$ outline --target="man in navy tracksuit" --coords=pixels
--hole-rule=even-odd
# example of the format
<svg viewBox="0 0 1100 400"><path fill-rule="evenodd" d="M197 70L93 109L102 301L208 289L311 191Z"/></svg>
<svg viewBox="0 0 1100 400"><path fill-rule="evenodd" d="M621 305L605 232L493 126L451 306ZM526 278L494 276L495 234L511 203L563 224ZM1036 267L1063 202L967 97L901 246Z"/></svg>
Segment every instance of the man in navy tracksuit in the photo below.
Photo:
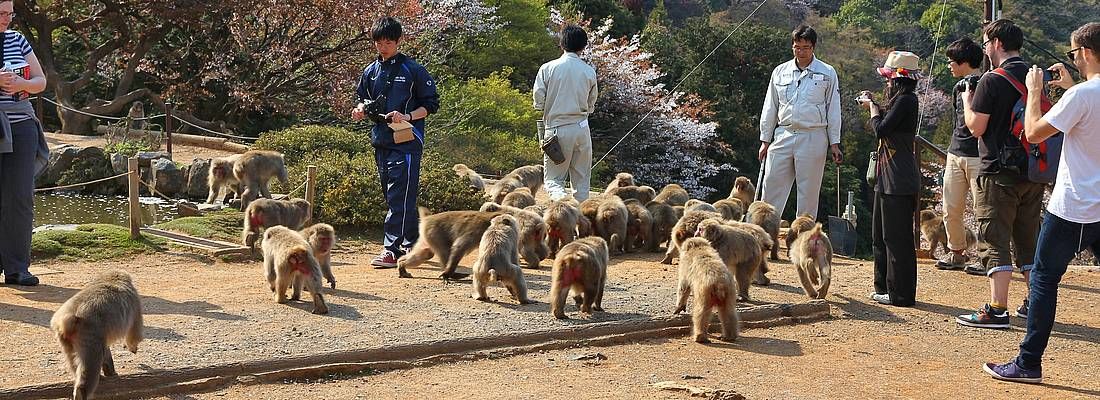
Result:
<svg viewBox="0 0 1100 400"><path fill-rule="evenodd" d="M379 268L396 268L396 260L415 244L418 237L418 220L417 199L421 158L424 142L424 118L438 110L439 102L434 80L422 66L398 51L402 30L400 23L392 17L383 17L376 22L372 30L372 39L379 54L378 58L364 70L356 89L359 104L352 112L352 118L357 121L367 118L375 123L371 134L380 181L389 211L384 222L384 250L370 263ZM412 136L408 141L395 140L395 133L387 124L404 122L412 123ZM373 101L377 106L369 106Z"/></svg>

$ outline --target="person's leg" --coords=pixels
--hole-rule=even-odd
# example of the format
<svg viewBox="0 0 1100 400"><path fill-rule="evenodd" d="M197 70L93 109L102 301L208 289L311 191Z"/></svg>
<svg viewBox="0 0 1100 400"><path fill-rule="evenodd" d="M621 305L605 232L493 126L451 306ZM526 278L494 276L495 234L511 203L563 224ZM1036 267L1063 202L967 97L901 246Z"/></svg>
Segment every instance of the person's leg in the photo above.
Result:
<svg viewBox="0 0 1100 400"><path fill-rule="evenodd" d="M759 198L775 207L781 215L791 192L795 177L794 155L796 143L796 135L780 131L775 137L767 152L762 188L757 188L763 192Z"/></svg>
<svg viewBox="0 0 1100 400"><path fill-rule="evenodd" d="M399 255L405 254L417 241L419 234L418 224L419 222L418 199L420 174L422 154L406 154L407 166L406 172L404 178L405 185L404 196L401 212L403 224L401 230L401 237L396 241L399 245L401 249Z"/></svg>
<svg viewBox="0 0 1100 400"><path fill-rule="evenodd" d="M828 148L828 137L825 133L798 134L798 146L795 150L795 184L797 192L796 209L796 215L808 214L816 220L818 213L818 208L820 192ZM781 214L783 210L778 210Z"/></svg>
<svg viewBox="0 0 1100 400"><path fill-rule="evenodd" d="M572 158L576 144L575 145L576 138L568 128L566 126L547 129L545 132L547 138L556 136L565 158L563 162L559 164L555 163L544 154L544 186L551 200L557 200L566 197L568 194L565 188L565 183L569 176L570 169L573 162Z"/></svg>
<svg viewBox="0 0 1100 400"><path fill-rule="evenodd" d="M943 217L948 245L951 252L944 254L936 265L942 268L951 269L961 267L965 260L961 253L966 247L966 234L963 222L963 215L965 211L967 195L971 186L967 178L967 172L965 168L965 158L949 153L945 164L944 181L942 191L944 216Z"/></svg>
<svg viewBox="0 0 1100 400"><path fill-rule="evenodd" d="M12 125L13 153L0 154L0 239L0 264L3 268L6 283L29 285L37 285L38 279L29 273L30 259L30 248L33 224L34 165L38 135L36 122L29 120Z"/></svg>
<svg viewBox="0 0 1100 400"><path fill-rule="evenodd" d="M888 293L887 275L888 267L887 259L888 255L883 233L884 227L883 211L884 213L883 194L875 192L873 204L872 225L872 234L874 258L874 292L877 294L884 294Z"/></svg>
<svg viewBox="0 0 1100 400"><path fill-rule="evenodd" d="M915 302L916 283L917 275L913 231L913 213L916 203L915 195L883 195L883 241L887 249L887 286L892 305L897 306L912 306Z"/></svg>
<svg viewBox="0 0 1100 400"><path fill-rule="evenodd" d="M593 151L592 146L590 128L577 126L577 133L574 140L575 145L571 159L570 172L570 183L574 190L573 197L578 201L583 201L589 198L590 192L590 187Z"/></svg>
<svg viewBox="0 0 1100 400"><path fill-rule="evenodd" d="M409 161L403 153L391 150L376 148L376 162L379 170L381 187L388 211L383 223L383 243L384 251L372 261L372 265L387 268L396 266L396 259L403 254L403 245L405 221L406 216L404 208L408 179ZM416 212L415 208L412 212Z"/></svg>
<svg viewBox="0 0 1100 400"><path fill-rule="evenodd" d="M1034 258L1036 246L1042 220L1042 208L1045 185L1028 182L1019 184L1017 189L1020 197L1018 210L1013 229L1013 243L1016 265L1022 272L1026 282L1030 282L1030 273L1034 266ZM1029 285L1025 284L1025 291L1022 297L1022 303L1016 312L1026 319L1028 298L1027 289Z"/></svg>
<svg viewBox="0 0 1100 400"><path fill-rule="evenodd" d="M986 274L990 279L991 302L979 308L976 312L957 316L956 322L964 326L991 328L1006 328L1010 326L1005 303L997 303L997 298L1002 298L1001 302L1007 302L1007 281L1011 279L1012 265L1010 245L1012 224L1016 214L1017 202L1015 193L1012 187L996 183L995 177L982 175L976 180L975 214L979 223L979 255L982 266L987 270Z"/></svg>

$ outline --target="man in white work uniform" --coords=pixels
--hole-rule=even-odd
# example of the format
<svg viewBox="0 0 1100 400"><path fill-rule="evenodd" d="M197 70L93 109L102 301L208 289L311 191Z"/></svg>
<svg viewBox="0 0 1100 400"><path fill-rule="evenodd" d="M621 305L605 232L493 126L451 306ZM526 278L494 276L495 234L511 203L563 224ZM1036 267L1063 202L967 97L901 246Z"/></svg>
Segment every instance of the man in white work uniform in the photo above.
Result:
<svg viewBox="0 0 1100 400"><path fill-rule="evenodd" d="M774 206L782 215L793 184L797 187L796 215L807 214L817 219L819 195L827 151L831 153L834 162L841 163L842 153L839 147L841 127L841 110L838 79L835 69L814 56L817 34L812 28L804 25L795 29L791 34L794 59L778 66L773 70L761 115L760 128L761 145L758 156L765 165L761 199Z"/></svg>

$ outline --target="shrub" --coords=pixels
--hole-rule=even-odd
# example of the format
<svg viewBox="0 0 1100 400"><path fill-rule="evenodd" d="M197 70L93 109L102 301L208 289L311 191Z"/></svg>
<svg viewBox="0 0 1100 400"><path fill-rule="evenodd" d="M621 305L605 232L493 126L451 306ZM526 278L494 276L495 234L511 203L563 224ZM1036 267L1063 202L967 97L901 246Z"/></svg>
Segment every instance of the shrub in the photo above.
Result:
<svg viewBox="0 0 1100 400"><path fill-rule="evenodd" d="M282 153L288 163L296 163L308 154L323 150L330 150L350 155L371 152L369 131L358 132L338 127L313 125L294 127L279 131L263 132L252 148L278 151Z"/></svg>

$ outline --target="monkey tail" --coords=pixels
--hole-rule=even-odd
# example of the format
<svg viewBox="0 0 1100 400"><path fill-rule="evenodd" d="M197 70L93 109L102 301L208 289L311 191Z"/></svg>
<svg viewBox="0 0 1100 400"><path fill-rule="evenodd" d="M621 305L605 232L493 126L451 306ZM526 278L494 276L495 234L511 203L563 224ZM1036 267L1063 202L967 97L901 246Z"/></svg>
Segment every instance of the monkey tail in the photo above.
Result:
<svg viewBox="0 0 1100 400"><path fill-rule="evenodd" d="M63 316L58 325L55 327L57 336L62 340L67 342L74 338L77 332L78 326L81 320L79 317L70 313L70 314Z"/></svg>

